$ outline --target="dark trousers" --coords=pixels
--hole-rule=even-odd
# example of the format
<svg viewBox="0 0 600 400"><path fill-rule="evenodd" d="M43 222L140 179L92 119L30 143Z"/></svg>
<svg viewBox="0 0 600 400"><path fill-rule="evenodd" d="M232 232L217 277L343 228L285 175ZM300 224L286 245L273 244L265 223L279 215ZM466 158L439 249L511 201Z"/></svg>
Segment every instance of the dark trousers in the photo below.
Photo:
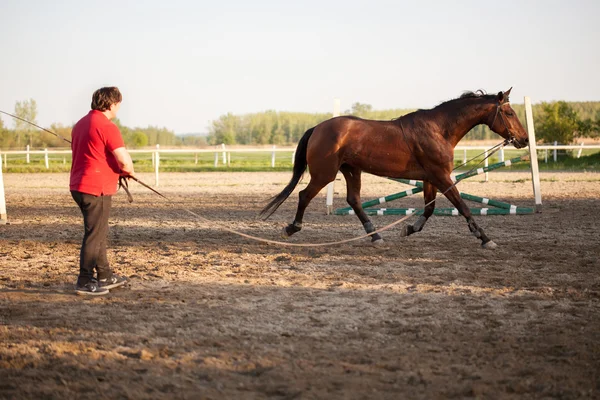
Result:
<svg viewBox="0 0 600 400"><path fill-rule="evenodd" d="M84 235L80 252L80 270L77 285L83 285L90 281L94 276L94 269L98 274L97 279L103 279L110 278L112 274L107 257L108 223L111 205L112 196L96 196L75 191L71 191L72 197L78 205L83 215L84 221Z"/></svg>

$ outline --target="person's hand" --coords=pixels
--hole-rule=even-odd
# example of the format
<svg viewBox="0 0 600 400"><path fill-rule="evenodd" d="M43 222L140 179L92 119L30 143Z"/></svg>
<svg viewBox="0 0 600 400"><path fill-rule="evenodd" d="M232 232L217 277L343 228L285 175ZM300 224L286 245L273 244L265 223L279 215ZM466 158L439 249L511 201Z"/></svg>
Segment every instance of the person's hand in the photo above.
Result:
<svg viewBox="0 0 600 400"><path fill-rule="evenodd" d="M120 172L120 176L126 178L126 179L131 178L136 178L136 176L134 172L129 173L122 171Z"/></svg>

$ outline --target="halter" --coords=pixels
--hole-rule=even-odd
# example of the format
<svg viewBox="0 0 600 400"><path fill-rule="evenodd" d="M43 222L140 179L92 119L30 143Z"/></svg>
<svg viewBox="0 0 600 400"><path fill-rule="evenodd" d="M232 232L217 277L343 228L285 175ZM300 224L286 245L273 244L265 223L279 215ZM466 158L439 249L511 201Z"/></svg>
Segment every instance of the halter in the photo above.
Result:
<svg viewBox="0 0 600 400"><path fill-rule="evenodd" d="M501 109L502 106L506 104L510 104L511 103L507 100L501 103L498 103L493 121L490 125L490 129L493 129L493 127L498 116L499 115L502 122L505 128L508 133L509 138L505 140L504 145L507 145L512 143L516 140L515 136L510 130L505 120L504 114Z"/></svg>

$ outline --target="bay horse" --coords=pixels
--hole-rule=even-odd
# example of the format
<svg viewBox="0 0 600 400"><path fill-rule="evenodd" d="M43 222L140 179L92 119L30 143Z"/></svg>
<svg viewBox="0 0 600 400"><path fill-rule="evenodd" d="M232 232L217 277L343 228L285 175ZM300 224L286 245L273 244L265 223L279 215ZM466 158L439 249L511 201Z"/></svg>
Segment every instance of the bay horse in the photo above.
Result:
<svg viewBox="0 0 600 400"><path fill-rule="evenodd" d="M406 236L422 230L428 218L434 213L436 192L442 192L464 217L472 234L481 240L482 247L491 249L497 246L475 222L469 209L462 199L451 178L455 146L474 126L484 124L518 149L528 145L528 136L509 102L509 91L491 94L467 92L458 98L444 102L432 109L419 110L390 121L367 120L351 116L336 117L325 121L307 130L299 141L294 160L293 175L287 186L262 209L260 215L267 219L291 194L308 166L311 181L299 194L298 208L293 222L283 229L282 236L288 237L301 230L304 212L310 201L329 183L333 181L340 170L344 176L347 184L347 200L368 234L376 230L362 207L360 197L362 171L379 176L423 181L425 209L415 224L404 226L401 235ZM380 233L375 233L370 237L374 244L383 243Z"/></svg>

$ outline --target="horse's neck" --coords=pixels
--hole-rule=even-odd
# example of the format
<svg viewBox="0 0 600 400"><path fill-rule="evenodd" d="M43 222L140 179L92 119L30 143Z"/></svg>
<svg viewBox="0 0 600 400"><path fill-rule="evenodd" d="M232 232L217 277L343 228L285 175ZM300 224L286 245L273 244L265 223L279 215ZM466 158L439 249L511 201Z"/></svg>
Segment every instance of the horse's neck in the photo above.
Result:
<svg viewBox="0 0 600 400"><path fill-rule="evenodd" d="M447 140L451 143L453 147L457 145L460 140L472 129L477 125L486 123L489 113L490 105L486 103L473 103L459 108L451 109L446 112L446 116L443 128L447 135Z"/></svg>

